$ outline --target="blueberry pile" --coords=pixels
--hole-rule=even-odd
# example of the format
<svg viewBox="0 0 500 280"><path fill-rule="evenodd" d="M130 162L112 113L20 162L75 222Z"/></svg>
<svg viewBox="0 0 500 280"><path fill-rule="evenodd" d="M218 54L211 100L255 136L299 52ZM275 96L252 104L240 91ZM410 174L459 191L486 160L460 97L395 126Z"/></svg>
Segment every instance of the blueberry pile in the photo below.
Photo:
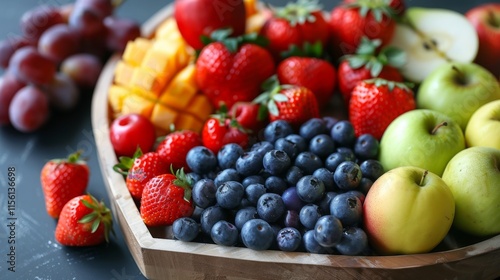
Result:
<svg viewBox="0 0 500 280"><path fill-rule="evenodd" d="M296 131L286 121L275 121L266 126L259 141L246 150L235 144L227 144L216 154L202 146L192 148L186 156L187 163L192 171L189 175L193 181L192 196L196 209L192 217L181 218L175 221L172 228L175 239L185 241L208 242L226 246L243 246L256 250L274 249L278 250L350 255L368 255L370 251L366 234L362 228L362 205L366 194L375 180L383 174L383 167L377 159L380 142L367 133L356 138L353 127L348 121L337 121L326 117L312 119L306 122Z"/></svg>

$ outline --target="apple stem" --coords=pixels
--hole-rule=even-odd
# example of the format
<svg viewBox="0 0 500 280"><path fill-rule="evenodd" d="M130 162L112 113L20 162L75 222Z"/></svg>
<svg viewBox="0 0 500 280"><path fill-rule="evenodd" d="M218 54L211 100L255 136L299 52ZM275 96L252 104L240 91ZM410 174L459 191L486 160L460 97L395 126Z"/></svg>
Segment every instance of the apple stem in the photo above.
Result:
<svg viewBox="0 0 500 280"><path fill-rule="evenodd" d="M500 27L500 20L495 17L495 12L494 14L493 10L489 10L488 13L488 19L487 19L490 24L495 27Z"/></svg>
<svg viewBox="0 0 500 280"><path fill-rule="evenodd" d="M422 176L420 181L419 186L422 186L426 177L428 174L428 170L425 170Z"/></svg>
<svg viewBox="0 0 500 280"><path fill-rule="evenodd" d="M463 85L467 85L467 82L466 77L463 71L462 71L457 67L454 65L452 65L452 69L458 74L457 82Z"/></svg>
<svg viewBox="0 0 500 280"><path fill-rule="evenodd" d="M432 130L431 134L434 135L437 131L440 128L444 126L446 126L449 124L445 121L444 121L440 123Z"/></svg>

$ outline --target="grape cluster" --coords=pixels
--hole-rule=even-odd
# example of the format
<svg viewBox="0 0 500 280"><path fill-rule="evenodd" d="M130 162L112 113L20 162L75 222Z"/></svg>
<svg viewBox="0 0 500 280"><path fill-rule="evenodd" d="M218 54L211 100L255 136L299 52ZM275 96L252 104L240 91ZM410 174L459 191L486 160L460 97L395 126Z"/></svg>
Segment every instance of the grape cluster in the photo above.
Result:
<svg viewBox="0 0 500 280"><path fill-rule="evenodd" d="M370 253L367 236L362 227L362 207L365 196L375 180L383 174L383 167L377 159L379 148L379 141L369 134L356 137L351 122L324 117L312 119L306 122L296 131L286 122L281 120L272 122L263 130L262 141L256 142L247 151L235 144L226 144L216 155L202 145L188 151L186 161L192 172L188 174L193 181L192 197L196 208L194 216L177 219L173 225L173 234L178 240L209 242L229 246L243 246L256 250L275 249L290 251L352 255L365 255Z"/></svg>
<svg viewBox="0 0 500 280"><path fill-rule="evenodd" d="M128 41L140 36L140 25L132 19L120 18L114 15L115 7L112 0L77 0L73 3L62 6L39 5L25 12L20 19L21 35L9 37L0 42L0 67L6 70L0 80L0 125L11 125L18 130L24 132L35 131L48 121L52 109L63 112L71 110L79 103L81 92L94 88L105 60L114 52L123 52Z"/></svg>

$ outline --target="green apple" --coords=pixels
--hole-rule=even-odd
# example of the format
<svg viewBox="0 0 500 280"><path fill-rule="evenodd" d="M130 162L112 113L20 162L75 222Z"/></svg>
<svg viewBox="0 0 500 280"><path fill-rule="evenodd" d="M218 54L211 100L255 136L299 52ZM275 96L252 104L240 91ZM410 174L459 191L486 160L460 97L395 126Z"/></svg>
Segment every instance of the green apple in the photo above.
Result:
<svg viewBox="0 0 500 280"><path fill-rule="evenodd" d="M380 141L380 145L379 160L387 171L394 168L402 166L414 166L423 168L441 176L449 160L456 154L465 148L465 141L463 133L458 124L452 119L446 115L432 110L422 109L417 109L405 113L396 118L387 128Z"/></svg>
<svg viewBox="0 0 500 280"><path fill-rule="evenodd" d="M444 9L432 8L412 7L407 9L403 21L397 24L393 38L390 45L403 49L407 55L407 62L402 68L402 73L405 78L413 82L420 83L430 73L437 67L450 61L467 62L472 62L476 56L479 46L477 33L475 29L465 16L455 11Z"/></svg>
<svg viewBox="0 0 500 280"><path fill-rule="evenodd" d="M454 219L455 206L454 197L445 182L438 175L417 167L405 166L390 170L377 179L367 193L363 206L363 224L372 246L381 254L413 254L429 252L443 240L451 227Z"/></svg>
<svg viewBox="0 0 500 280"><path fill-rule="evenodd" d="M493 74L481 66L474 63L447 63L438 67L428 76L424 79L419 88L416 99L417 101L417 108L430 109L441 112L455 119L459 124L464 132L471 116L478 108L487 103L494 100L500 99L500 86L497 80Z"/></svg>
<svg viewBox="0 0 500 280"><path fill-rule="evenodd" d="M500 234L500 150L489 147L472 147L464 150L457 154L448 164L442 177L455 197L456 213L453 226L467 233L479 236L486 236Z"/></svg>
<svg viewBox="0 0 500 280"><path fill-rule="evenodd" d="M475 112L474 112L469 121L465 131L465 138L467 147L478 146L485 146L500 149L500 99L498 100L492 101L482 106Z"/></svg>

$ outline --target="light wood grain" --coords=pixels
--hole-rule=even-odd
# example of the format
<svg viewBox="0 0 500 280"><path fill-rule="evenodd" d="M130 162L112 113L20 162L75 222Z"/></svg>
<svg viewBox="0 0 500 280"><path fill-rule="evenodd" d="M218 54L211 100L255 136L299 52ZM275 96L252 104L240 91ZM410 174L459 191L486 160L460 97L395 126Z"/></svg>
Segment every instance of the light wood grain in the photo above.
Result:
<svg viewBox="0 0 500 280"><path fill-rule="evenodd" d="M471 245L451 250L416 255L353 257L347 256L314 254L294 252L288 253L277 251L258 251L237 247L227 247L210 244L183 242L168 238L168 228L148 229L142 220L136 205L126 187L123 177L111 169L117 162L109 137L109 123L107 92L113 78L114 68L120 57L116 54L109 61L103 70L94 93L91 117L100 166L115 219L119 224L132 255L142 273L149 279L323 279L423 279L492 279L500 277L500 235ZM143 36L150 37L156 28L163 20L172 15L173 9L170 5L160 11L142 26Z"/></svg>

